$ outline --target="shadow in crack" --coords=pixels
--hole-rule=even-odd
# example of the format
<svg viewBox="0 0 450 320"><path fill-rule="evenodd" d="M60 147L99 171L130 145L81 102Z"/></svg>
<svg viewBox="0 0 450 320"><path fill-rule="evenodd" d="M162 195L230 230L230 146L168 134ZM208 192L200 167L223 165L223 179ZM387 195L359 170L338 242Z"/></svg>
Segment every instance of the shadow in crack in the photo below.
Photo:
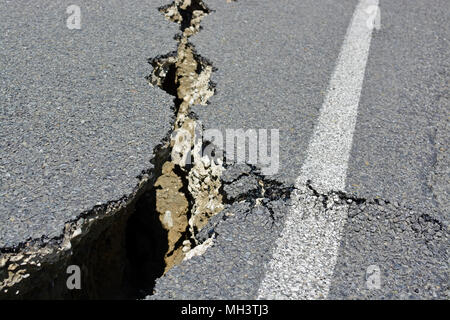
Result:
<svg viewBox="0 0 450 320"><path fill-rule="evenodd" d="M164 260L165 255L168 250L167 235L167 231L162 227L156 207L156 193L155 189L151 189L144 194L139 200L136 205L136 211L129 219L126 230L126 248L128 264L128 268L127 277L129 281L129 298L143 298L145 295L152 294L156 279L162 276L166 266Z"/></svg>

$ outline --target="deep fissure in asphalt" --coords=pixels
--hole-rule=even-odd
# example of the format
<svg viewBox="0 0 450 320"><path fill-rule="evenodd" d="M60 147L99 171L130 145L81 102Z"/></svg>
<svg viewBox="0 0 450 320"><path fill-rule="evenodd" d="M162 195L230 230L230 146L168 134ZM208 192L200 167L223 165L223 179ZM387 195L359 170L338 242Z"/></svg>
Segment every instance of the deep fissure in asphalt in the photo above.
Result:
<svg viewBox="0 0 450 320"><path fill-rule="evenodd" d="M156 279L183 260L185 253L203 242L197 235L210 218L222 210L222 204L245 200L256 203L260 197L269 201L282 197L288 199L292 188L282 188L280 183L266 179L253 168L251 174L258 177L259 184L254 192L237 198L229 198L224 190L220 176L223 166L214 164L214 158L207 164L194 157L194 143L190 142L184 151L191 162L184 163L172 157L178 142L171 131L161 144L155 148L152 162L155 168L141 174L140 183L133 195L95 208L81 215L77 220L67 223L63 238L44 243L37 241L31 246L19 248L2 257L0 273L0 297L18 299L136 299L152 294ZM174 97L173 111L175 116L174 131L181 129L192 131L196 124L189 107L194 104L205 104L214 93L214 86L209 79L213 68L211 63L197 53L188 38L200 30L199 22L210 10L200 1L190 1L176 0L173 4L159 9L171 20L180 24L181 35L178 39L178 51L148 59L154 71L146 78L152 85L156 85ZM66 284L68 276L66 269L69 265L76 265L81 267L81 290L68 290ZM172 219L170 223L166 222L167 207L174 211L179 210L179 220ZM205 149L211 143L205 140L200 147ZM209 198L212 192L215 196L213 206Z"/></svg>
<svg viewBox="0 0 450 320"><path fill-rule="evenodd" d="M155 70L148 77L149 82L174 96L174 107L175 121L170 143L170 149L171 157L163 164L162 173L156 180L156 208L164 229L168 232L168 249L164 259L166 265L165 272L183 260L186 252L190 250L198 244L195 236L196 232L204 226L209 218L222 210L222 201L220 177L222 166L213 159L200 157L198 152L204 149L206 142L196 140L196 133L200 126L196 121L195 117L190 111L191 106L195 104L206 105L209 99L215 92L214 85L210 80L213 69L212 64L196 52L195 48L189 41L189 37L197 33L200 29L200 22L210 11L201 1L177 0L171 4L158 9L169 20L180 25L181 34L176 36L178 43L177 52L173 52L148 60Z"/></svg>
<svg viewBox="0 0 450 320"><path fill-rule="evenodd" d="M170 20L180 25L181 35L177 37L179 42L177 51L149 59L149 63L153 66L153 72L147 78L150 84L155 85L174 97L174 111L175 121L170 143L167 150L170 153L161 164L152 189L138 203L136 213L129 219L127 235L127 250L134 274L132 280L133 287L139 299L152 292L156 279L183 260L185 253L197 245L195 234L199 226L191 222L193 217L198 199L191 175L198 165L198 161L193 154L196 142L174 136L175 130L184 129L194 136L195 121L190 114L190 106L195 103L206 104L208 99L214 92L213 85L209 80L212 70L211 63L197 54L193 45L189 43L188 38L200 30L200 20L211 11L200 1L192 1L176 0L171 4L158 9ZM174 154L190 161L180 161Z"/></svg>
<svg viewBox="0 0 450 320"><path fill-rule="evenodd" d="M173 198L182 197L186 204L186 211L182 213L186 222L190 221L193 208L196 204L192 192L188 187L190 179L189 174L195 164L182 166L172 162L171 153L172 147L169 133L159 146L155 148L153 161L154 168L142 173L139 184L131 196L99 206L82 214L75 220L67 223L63 235L57 239L36 239L20 245L16 248L4 248L0 260L0 298L11 299L84 299L139 298L151 293L156 279L175 264L180 262L184 254L183 248L197 245L192 234L193 228L187 223L177 233L177 237L171 237L172 228L167 228L161 215L161 202L167 192L164 177L171 185L175 176L179 183L173 187L175 194ZM199 21L209 11L201 1L180 1L176 0L173 4L159 9L163 13L168 10L178 16L173 21L180 24L183 35L178 38L179 44L178 52L148 60L155 70L147 79L174 97L175 130L191 120L188 114L191 103L205 103L213 93L212 85L208 81L212 68L211 64L197 54L187 38L199 30ZM68 290L66 283L68 277L67 270L68 265L80 266L82 290ZM169 200L173 200L169 191Z"/></svg>

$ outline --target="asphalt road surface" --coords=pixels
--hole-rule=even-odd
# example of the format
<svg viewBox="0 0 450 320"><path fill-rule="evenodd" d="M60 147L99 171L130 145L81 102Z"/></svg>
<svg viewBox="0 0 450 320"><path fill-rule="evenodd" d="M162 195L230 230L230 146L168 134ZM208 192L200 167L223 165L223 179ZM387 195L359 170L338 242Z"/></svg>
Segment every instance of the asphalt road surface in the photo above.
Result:
<svg viewBox="0 0 450 320"><path fill-rule="evenodd" d="M289 186L295 185L304 165L304 177L313 181L309 188L299 181L290 201L266 197L264 206L233 202L221 216L210 223L209 233L214 235L214 245L203 255L184 262L157 281L156 294L148 298L282 299L349 298L448 298L448 139L449 135L448 118L449 23L447 18L450 8L445 1L326 1L241 1L230 3L217 0L206 2L214 11L202 21L203 30L192 38L198 53L210 60L217 69L212 78L217 83L217 92L207 107L199 106L193 109L206 128L280 129L280 169L276 175L265 177ZM234 175L225 188L235 199L256 187L251 174L239 179L243 171ZM365 19L372 19L371 40L367 31L350 29L356 17L358 2ZM334 124L326 112L346 115ZM315 131L323 138L311 148ZM346 176L337 183L334 178L343 170ZM323 194L337 200L325 204ZM379 21L374 15L372 5L379 9ZM308 148L314 153L308 158ZM361 75L362 84L355 80Z"/></svg>
<svg viewBox="0 0 450 320"><path fill-rule="evenodd" d="M226 129L276 129L279 135L278 161L275 172L263 174L264 164L228 163L222 177L225 209L210 220L197 236L204 252L182 262L157 280L151 299L449 299L449 167L448 150L449 132L450 6L447 0L238 0L204 0L211 12L201 22L201 31L190 38L197 53L216 67L211 77L217 91L206 106L194 106L192 111L205 130L212 129L226 133ZM132 194L141 172L152 167L153 150L169 133L173 122L173 98L160 89L148 86L145 78L151 71L146 59L176 50L177 25L167 21L157 9L170 1L77 1L82 13L81 30L71 30L66 25L68 1L41 1L33 5L20 1L3 1L0 13L0 151L0 248L12 248L31 239L49 239L61 235L65 223L95 206Z"/></svg>
<svg viewBox="0 0 450 320"><path fill-rule="evenodd" d="M1 177L0 194L2 204L0 208L0 247L14 247L30 239L58 237L62 232L65 223L96 205L119 199L132 192L142 171L153 167L149 162L154 148L170 131L172 112L170 108L173 98L158 88L150 88L145 77L152 71L146 59L177 49L173 36L178 30L177 26L165 20L155 8L164 4L163 1L152 1L153 5L140 1L106 1L100 2L78 1L81 12L81 29L69 29L66 23L70 15L65 10L73 3L69 1L2 1L0 24L1 113L0 140L0 173Z"/></svg>

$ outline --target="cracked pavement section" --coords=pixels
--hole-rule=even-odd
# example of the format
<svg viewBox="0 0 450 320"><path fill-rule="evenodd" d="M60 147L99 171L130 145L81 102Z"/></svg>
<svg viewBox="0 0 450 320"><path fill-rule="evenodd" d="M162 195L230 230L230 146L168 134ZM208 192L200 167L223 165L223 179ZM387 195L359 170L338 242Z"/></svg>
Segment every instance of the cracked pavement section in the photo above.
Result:
<svg viewBox="0 0 450 320"><path fill-rule="evenodd" d="M0 211L0 293L13 298L30 284L43 285L31 292L31 297L66 297L65 266L69 263L83 264L87 297L125 297L153 299L266 299L321 298L344 299L449 299L448 122L448 20L446 16L447 0L436 0L432 7L424 0L381 0L382 27L374 31L363 83L344 191L317 190L313 180L294 184L305 161L306 154L352 13L358 1L297 0L205 0L206 10L200 0L153 1L151 5L133 1L123 4L113 0L99 3L81 2L82 30L67 30L64 13L69 1L45 2L32 10L21 2L7 2L7 10L0 13L1 46L0 51L0 97L7 103L1 106L0 168L2 207ZM183 135L201 129L260 129L280 129L280 170L274 176L263 176L258 165L224 164L196 156L206 144L185 140ZM379 270L380 287L370 288L374 270ZM131 280L131 287L117 292L119 282ZM288 251L283 256L274 249L279 244ZM141 59L148 57L153 73ZM332 146L319 151L325 158Z"/></svg>
<svg viewBox="0 0 450 320"><path fill-rule="evenodd" d="M313 278L306 287L297 288L286 279L280 298L291 299L303 291L312 297L324 284L330 290L322 298L354 299L371 298L396 299L425 298L448 299L448 244L448 162L448 118L444 110L448 100L448 73L444 71L448 63L448 38L443 31L449 28L442 9L447 7L444 1L437 1L428 15L423 15L424 0L411 1L381 1L382 28L374 32L364 79L349 164L345 192L337 194L345 202L332 205L344 216L338 254L326 285ZM285 187L293 186L302 166L330 78L333 72L350 18L358 1L241 1L229 3L218 0L206 1L213 13L202 21L202 31L192 37L193 44L218 70L211 75L217 89L208 107L194 106L193 110L206 129L240 128L245 129L280 128L280 172L271 178ZM216 229L231 230L232 220L213 219L217 224L205 238L211 239L205 252L182 263L156 282L154 299L179 298L240 298L251 299L259 297L257 290L264 276L260 269L271 269L276 262L271 260L273 242L267 245L266 238L275 239L299 225L294 223L275 237L266 230L264 235L254 235L247 232L265 232L242 217L238 230L225 246L226 239ZM233 170L232 184L224 183L223 190L230 197L225 210L229 215L256 219L253 206L259 206L261 199L249 204L245 199L258 197L258 179L248 173L248 169L231 166L223 172L222 181L226 181L229 170ZM325 223L332 221L336 212L324 209L319 193L310 195L306 185L299 185L293 194L304 194L299 206L309 221L295 221L308 228L314 227L314 214ZM381 289L368 289L367 278L370 265L378 267L381 273ZM242 257L245 253L257 257L258 269L247 268ZM316 249L302 247L302 236L291 245L306 252ZM284 217L290 212L285 208L273 211ZM302 261L292 261L292 269L301 268ZM326 247L325 236L316 245ZM411 16L416 17L414 26L408 23ZM266 249L262 258L258 253L262 246ZM298 258L293 248L291 258ZM253 271L250 275L238 269ZM282 206L291 206L287 200ZM252 279L247 282L245 274Z"/></svg>
<svg viewBox="0 0 450 320"><path fill-rule="evenodd" d="M356 198L340 193L319 194L310 184L284 193L285 197L268 199L261 196L257 202L258 194L247 191L256 189L256 184L245 179L254 174L250 168L231 168L226 171L231 171L227 185L241 189L244 200L227 204L223 212L211 219L198 237L200 242L208 241L206 250L175 267L156 282L155 294L146 299L265 299L257 291L268 269L277 268L278 261L286 262L285 256L279 260L272 254L276 241L292 228L314 228L314 221L320 225L332 225L338 214L349 217L344 229L338 262L330 284L321 282L329 276L322 277L319 273L307 281L308 286L293 285L280 291L285 294L268 298L277 299L289 299L290 295L309 297L331 285L328 295L315 298L344 299L437 299L448 299L448 261L441 258L448 256L448 227L429 216L398 203L375 199ZM304 247L302 239L289 244L292 248L292 258L288 260L292 269L304 274L312 274L301 268L308 265L306 259L313 256L307 250L322 250L322 233L333 232L335 228L317 230L317 242L308 241L312 247ZM366 268L354 268L360 265L378 265L382 270L382 290L369 290L366 285ZM299 207L301 214L295 224L285 225L285 218L291 209L293 198ZM265 278L272 288L278 288L281 282ZM250 172L243 175L236 172ZM330 234L325 238L329 239L334 235ZM360 255L361 250L367 254Z"/></svg>
<svg viewBox="0 0 450 320"><path fill-rule="evenodd" d="M176 266L157 282L154 295L147 297L149 299L254 299L260 282L264 273L261 267L270 257L269 252L281 229L278 223L273 225L269 211L263 207L251 208L247 203L231 205L211 219L210 223L225 217L228 218L213 229L218 235L213 240L212 246L202 255L194 257ZM281 215L281 210L277 207L277 212ZM277 222L282 220L278 217Z"/></svg>
<svg viewBox="0 0 450 320"><path fill-rule="evenodd" d="M191 248L197 244L195 235L207 222L210 217L223 210L220 177L223 169L221 162L207 155L203 156L202 151L206 142L199 138L202 129L190 113L190 109L193 104L206 105L208 100L214 93L214 85L209 81L213 70L211 63L196 52L195 48L189 41L190 37L200 30L200 22L210 11L201 0L176 0L171 4L158 9L169 20L180 25L181 35L177 35L178 43L178 51L158 57L149 60L154 67L154 71L148 78L151 84L156 85L174 96L175 122L170 142L170 150L171 156L163 166L162 174L155 183L156 193L156 209L163 227L168 233L168 250L165 256L165 272L182 261Z"/></svg>
<svg viewBox="0 0 450 320"><path fill-rule="evenodd" d="M151 6L140 1L127 2L107 1L100 3L81 1L77 3L81 10L81 30L69 30L66 25L68 1L45 1L33 7L22 1L8 2L2 5L0 63L2 71L0 76L1 86L0 173L1 179L0 194L2 199L0 233L0 296L6 298L76 298L78 293L68 292L65 283L65 268L71 263L81 266L85 290L79 293L85 298L92 298L134 295L125 291L116 292L124 279L130 276L123 273L133 262L129 248L125 248L129 235L127 220L150 197L148 187L161 167L161 146L167 142L173 120L172 106L173 97L159 89L150 87L145 79L151 69L146 62L146 57L155 56L160 52L176 50L176 41L172 38L178 28L163 18L154 7L163 5L165 1L154 1ZM143 251L151 244L153 251L159 251L157 239L144 244L137 241ZM151 230L157 235L157 226ZM147 273L155 272L152 267Z"/></svg>
<svg viewBox="0 0 450 320"><path fill-rule="evenodd" d="M227 168L224 183L229 186L229 190L234 190L232 197L225 192L226 203L225 209L210 219L206 225L196 236L198 241L206 246L201 253L187 259L173 268L157 281L154 294L146 299L254 299L260 282L264 274L263 266L270 258L270 252L275 241L279 236L282 230L284 217L289 207L288 199L291 190L280 189L271 181L260 181L264 178L253 168L245 165ZM260 183L249 183L245 177L251 177ZM249 195L246 191L254 188L253 196ZM239 202L234 202L235 198L246 198ZM243 170L247 175L240 175ZM265 185L265 189L260 186Z"/></svg>
<svg viewBox="0 0 450 320"><path fill-rule="evenodd" d="M79 1L82 17L82 30L69 30L65 24L68 1L42 1L37 7L28 5L21 0L2 5L0 61L2 71L0 77L1 85L0 172L2 205L0 209L0 248L12 248L31 239L48 240L62 235L64 224L97 205L120 199L132 193L139 181L136 177L153 166L148 162L153 156L153 150L165 137L170 129L172 97L157 88L150 88L144 77L151 71L144 58L163 52L177 48L173 36L178 29L162 18L155 8L140 1L119 2L107 1L97 4L87 1Z"/></svg>

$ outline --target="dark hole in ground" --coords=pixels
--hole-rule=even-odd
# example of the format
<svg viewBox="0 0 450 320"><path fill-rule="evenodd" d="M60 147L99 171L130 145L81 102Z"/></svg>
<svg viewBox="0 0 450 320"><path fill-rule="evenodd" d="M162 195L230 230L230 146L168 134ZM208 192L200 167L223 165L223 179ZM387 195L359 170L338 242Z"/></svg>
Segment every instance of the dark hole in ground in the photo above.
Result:
<svg viewBox="0 0 450 320"><path fill-rule="evenodd" d="M177 88L178 90L176 83L176 68L175 64L170 64L167 71L166 76L163 80L161 89L162 89L171 95L177 97Z"/></svg>
<svg viewBox="0 0 450 320"><path fill-rule="evenodd" d="M167 232L162 226L156 208L156 191L153 189L143 194L136 204L135 212L128 221L126 229L126 249L128 264L127 278L129 283L130 298L141 298L152 293L156 279L163 275L165 267L164 257L168 249L167 236Z"/></svg>
<svg viewBox="0 0 450 320"><path fill-rule="evenodd" d="M168 249L167 232L163 229L156 210L154 181L161 173L162 164L168 159L168 150L164 148L155 152L156 156L154 160L154 176L136 195L134 200L114 213L102 216L100 212L93 212L91 216L100 215L82 234L71 241L72 247L70 251L61 251L55 247L54 253L40 260L42 266L30 265L25 266L29 277L18 282L16 286L7 291L0 292L0 299L113 299L131 299L142 298L152 293L155 282L163 273L165 268L164 256ZM66 283L70 275L67 271L67 266L75 265L80 268L81 284L81 289L69 290ZM0 273L4 278L5 274ZM101 211L107 209L97 209Z"/></svg>
<svg viewBox="0 0 450 320"><path fill-rule="evenodd" d="M189 6L185 9L183 9L179 8L179 12L182 17L181 26L181 30L183 31L188 28L192 25L193 12L196 11L203 11L206 15L210 12L208 8L204 5L202 1L193 1L190 6Z"/></svg>

